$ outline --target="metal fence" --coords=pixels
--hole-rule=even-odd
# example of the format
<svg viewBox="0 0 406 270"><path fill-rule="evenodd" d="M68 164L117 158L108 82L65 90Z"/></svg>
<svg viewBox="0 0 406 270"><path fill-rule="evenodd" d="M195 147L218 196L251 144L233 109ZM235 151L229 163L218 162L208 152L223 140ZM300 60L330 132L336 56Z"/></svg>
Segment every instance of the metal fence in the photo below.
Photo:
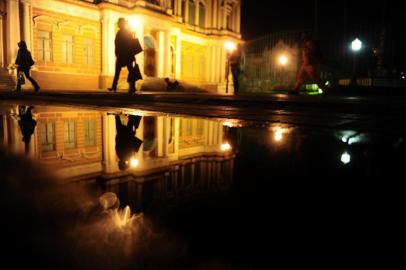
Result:
<svg viewBox="0 0 406 270"><path fill-rule="evenodd" d="M368 25L366 26L353 26L346 29L328 28L319 29L317 37L323 56L320 69L322 78L334 82L344 78L350 78L354 73L363 78L395 78L401 70L406 69L406 32L387 27ZM263 92L289 88L293 86L301 61L300 49L301 41L305 35L313 35L311 29L291 32L273 33L263 37L247 41L244 46L243 53L243 72L241 78L242 91L249 92ZM350 48L351 41L357 37L363 42L363 49L355 54ZM284 57L286 61L281 61Z"/></svg>

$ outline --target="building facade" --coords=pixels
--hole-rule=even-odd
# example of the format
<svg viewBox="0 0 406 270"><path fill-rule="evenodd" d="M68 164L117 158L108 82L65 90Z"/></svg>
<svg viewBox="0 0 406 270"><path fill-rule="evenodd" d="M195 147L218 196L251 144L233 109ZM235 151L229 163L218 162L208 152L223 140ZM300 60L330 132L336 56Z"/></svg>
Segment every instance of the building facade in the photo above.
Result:
<svg viewBox="0 0 406 270"><path fill-rule="evenodd" d="M84 1L74 0L0 0L0 32L1 36L0 63L2 67L8 67L13 63L17 52L17 43L21 40L25 40L36 62L32 73L44 89L105 89L111 85L115 67L114 40L117 30L117 22L120 17L126 18L143 45L144 52L136 56L145 81L168 77L193 83L215 92L221 92L225 90L227 53L224 47L225 42L240 42L240 20L241 0L152 0L146 1L134 0Z"/></svg>

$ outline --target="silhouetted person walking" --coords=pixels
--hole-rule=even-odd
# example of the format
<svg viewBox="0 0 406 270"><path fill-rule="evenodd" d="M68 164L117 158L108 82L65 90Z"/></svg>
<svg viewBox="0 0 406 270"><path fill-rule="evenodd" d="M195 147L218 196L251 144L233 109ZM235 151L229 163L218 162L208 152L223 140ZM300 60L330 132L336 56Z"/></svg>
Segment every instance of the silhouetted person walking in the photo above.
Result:
<svg viewBox="0 0 406 270"><path fill-rule="evenodd" d="M236 49L230 56L230 62L232 75L233 79L234 89L234 93L238 93L239 91L239 78L241 71L241 44L238 44Z"/></svg>
<svg viewBox="0 0 406 270"><path fill-rule="evenodd" d="M143 141L135 137L135 131L138 127L140 123L142 117L140 116L128 115L128 122L126 126L121 123L120 115L115 115L116 129L117 134L116 135L116 147L115 147L117 155L119 159L118 165L120 170L125 170L129 167L129 163L134 153L138 152L141 145Z"/></svg>
<svg viewBox="0 0 406 270"><path fill-rule="evenodd" d="M113 86L107 90L116 92L120 73L122 67L127 67L128 71L128 76L127 81L129 84L129 92L132 93L136 90L135 86L136 80L141 79L136 71L135 54L137 53L134 45L137 41L134 35L135 35L129 28L128 22L123 18L119 18L118 23L119 30L116 35L115 40L115 48L116 62L115 73L112 85Z"/></svg>
<svg viewBox="0 0 406 270"><path fill-rule="evenodd" d="M30 52L27 48L26 42L21 40L18 44L19 48L17 56L15 63L18 67L17 70L18 74L23 73L27 79L31 82L34 87L34 88L37 93L40 89L40 88L38 84L30 75L30 70L31 66L33 66L35 62L33 61L32 56ZM21 85L20 80L17 80L17 85L15 91L21 91Z"/></svg>
<svg viewBox="0 0 406 270"><path fill-rule="evenodd" d="M300 89L304 82L308 79L312 79L324 93L325 88L320 78L318 69L319 61L321 57L321 52L319 47L315 40L309 37L305 37L303 41L302 54L302 60L303 62L297 76L296 83L294 89L287 92L290 94L299 95Z"/></svg>
<svg viewBox="0 0 406 270"><path fill-rule="evenodd" d="M34 133L37 122L33 119L32 112L33 106L28 106L30 107L24 106L20 106L19 109L19 118L18 122L23 138L22 136L22 141L24 141L25 145L25 152L28 153L29 151L29 145L31 138L32 134Z"/></svg>

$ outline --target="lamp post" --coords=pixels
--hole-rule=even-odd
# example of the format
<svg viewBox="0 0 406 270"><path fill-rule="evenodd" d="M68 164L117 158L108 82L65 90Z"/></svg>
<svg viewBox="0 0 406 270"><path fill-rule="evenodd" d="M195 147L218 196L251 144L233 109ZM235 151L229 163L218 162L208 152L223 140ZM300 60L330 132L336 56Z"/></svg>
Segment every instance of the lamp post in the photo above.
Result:
<svg viewBox="0 0 406 270"><path fill-rule="evenodd" d="M226 73L226 93L228 93L229 76L230 70L230 59L232 52L236 50L236 44L233 42L231 42L229 41L225 43L224 46L227 53Z"/></svg>
<svg viewBox="0 0 406 270"><path fill-rule="evenodd" d="M353 62L352 73L351 86L355 86L357 85L356 78L356 56L358 52L362 49L363 45L362 41L357 38L351 42L351 49L353 52Z"/></svg>

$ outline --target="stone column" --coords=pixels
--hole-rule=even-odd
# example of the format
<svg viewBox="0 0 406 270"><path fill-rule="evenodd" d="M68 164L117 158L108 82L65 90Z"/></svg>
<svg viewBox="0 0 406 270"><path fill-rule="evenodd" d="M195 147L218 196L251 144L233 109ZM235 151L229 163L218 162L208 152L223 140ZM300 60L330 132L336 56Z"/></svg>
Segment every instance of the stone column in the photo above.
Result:
<svg viewBox="0 0 406 270"><path fill-rule="evenodd" d="M24 0L23 3L23 15L24 13L23 22L23 28L22 30L23 34L23 38L26 43L29 50L32 50L32 41L33 43L32 36L32 25L31 21L32 15L32 9L31 0Z"/></svg>
<svg viewBox="0 0 406 270"><path fill-rule="evenodd" d="M4 57L4 53L3 55L5 41L3 39L3 34L4 36L3 29L3 17L4 16L0 15L0 68L5 66Z"/></svg>
<svg viewBox="0 0 406 270"><path fill-rule="evenodd" d="M212 11L211 9L212 17L212 23L211 27L214 29L218 29L218 25L217 21L218 17L218 0L213 0Z"/></svg>
<svg viewBox="0 0 406 270"><path fill-rule="evenodd" d="M158 65L157 76L161 78L165 76L165 63L167 59L165 57L165 33L164 31L159 31L158 34L158 57L157 55Z"/></svg>
<svg viewBox="0 0 406 270"><path fill-rule="evenodd" d="M237 7L236 14L236 22L237 20L235 32L239 34L241 33L241 2L240 2Z"/></svg>
<svg viewBox="0 0 406 270"><path fill-rule="evenodd" d="M111 86L112 78L114 73L115 65L115 50L114 46L115 46L114 42L113 42L115 38L114 25L117 22L114 22L108 11L103 11L101 17L101 25L102 45L101 49L102 61L101 65L102 67L100 85L101 88L106 88Z"/></svg>
<svg viewBox="0 0 406 270"><path fill-rule="evenodd" d="M18 47L17 45L20 40L20 24L19 17L20 19L19 12L19 0L9 0L7 7L7 21L6 25L7 29L6 28L7 33L6 34L8 38L7 41L7 65L14 64L17 53Z"/></svg>
<svg viewBox="0 0 406 270"><path fill-rule="evenodd" d="M118 166L117 161L118 161L115 149L115 138L116 134L115 117L114 115L103 114L103 159L104 157L103 164L103 171L106 173L112 173L118 171Z"/></svg>

